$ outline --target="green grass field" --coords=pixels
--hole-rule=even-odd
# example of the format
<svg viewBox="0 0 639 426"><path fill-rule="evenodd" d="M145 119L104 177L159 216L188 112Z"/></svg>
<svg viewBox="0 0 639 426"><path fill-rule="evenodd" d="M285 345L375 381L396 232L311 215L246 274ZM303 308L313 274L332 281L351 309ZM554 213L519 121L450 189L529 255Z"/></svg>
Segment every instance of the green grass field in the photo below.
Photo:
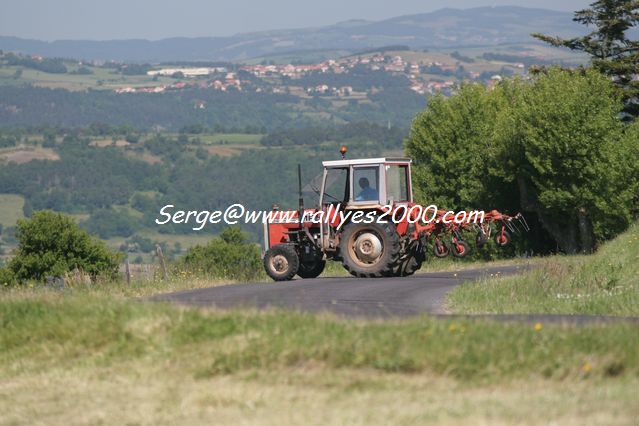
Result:
<svg viewBox="0 0 639 426"><path fill-rule="evenodd" d="M17 289L0 291L0 406L5 424L173 424L178 421L193 424L247 424L329 423L388 424L440 423L451 424L483 423L498 424L632 424L639 413L638 398L633 390L639 383L639 336L632 325L592 326L577 328L544 325L498 324L481 321L438 321L424 317L406 321L376 322L338 320L333 317L277 312L270 313L197 311L127 299L105 288L58 291L38 289Z"/></svg>
<svg viewBox="0 0 639 426"><path fill-rule="evenodd" d="M61 88L74 91L92 89L98 90L103 89L114 89L124 87L148 87L164 85L175 83L176 80L168 77L161 77L154 81L152 77L145 75L138 75L124 76L110 69L95 67L89 67L93 72L93 74L83 75L66 73L60 74L48 73L18 66L5 66L0 66L0 85L16 85L31 84L37 86L53 88ZM76 64L66 63L65 64L70 72L78 68ZM23 71L19 78L15 79L15 72L20 69Z"/></svg>
<svg viewBox="0 0 639 426"><path fill-rule="evenodd" d="M193 136L200 139L203 143L210 144L218 144L222 142L227 142L234 145L259 145L260 140L264 136L261 134L235 134L231 133L225 134L220 133L218 134L203 134Z"/></svg>
<svg viewBox="0 0 639 426"><path fill-rule="evenodd" d="M628 316L639 316L639 224L635 224L631 229L617 238L603 245L596 254L588 256L558 256L544 259L537 268L523 275L479 282L458 287L449 297L449 304L454 311L468 313L544 313L589 314Z"/></svg>
<svg viewBox="0 0 639 426"><path fill-rule="evenodd" d="M12 194L0 194L0 223L5 227L11 227L16 225L17 220L23 218L24 197Z"/></svg>

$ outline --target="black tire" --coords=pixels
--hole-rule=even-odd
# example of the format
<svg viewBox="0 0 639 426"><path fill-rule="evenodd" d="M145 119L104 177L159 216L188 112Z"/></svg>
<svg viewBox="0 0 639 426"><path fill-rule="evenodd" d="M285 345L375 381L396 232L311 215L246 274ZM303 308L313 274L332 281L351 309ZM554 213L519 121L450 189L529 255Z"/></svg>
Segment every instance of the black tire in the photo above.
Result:
<svg viewBox="0 0 639 426"><path fill-rule="evenodd" d="M423 254L419 254L415 255L411 254L410 256L401 263L398 271L397 276L404 277L411 276L420 269L424 260L425 260Z"/></svg>
<svg viewBox="0 0 639 426"><path fill-rule="evenodd" d="M275 281L287 281L292 279L297 274L299 267L299 259L294 247L288 244L281 244L272 247L266 252L263 261L264 267L267 274Z"/></svg>
<svg viewBox="0 0 639 426"><path fill-rule="evenodd" d="M470 249L469 244L462 240L458 240L457 243L455 243L451 242L450 246L450 250L453 256L457 258L464 258L470 253Z"/></svg>
<svg viewBox="0 0 639 426"><path fill-rule="evenodd" d="M441 241L439 247L436 242L433 246L433 253L435 257L440 258L445 258L449 256L451 250L450 249L445 242Z"/></svg>
<svg viewBox="0 0 639 426"><path fill-rule="evenodd" d="M319 259L313 262L301 262L298 269L297 274L300 277L304 279L309 279L318 277L323 271L327 262L321 259Z"/></svg>
<svg viewBox="0 0 639 426"><path fill-rule="evenodd" d="M376 278L393 275L399 259L400 245L399 236L394 225L390 223L373 223L369 224L361 223L347 225L342 233L339 248L344 268L354 276L362 278ZM381 251L380 255L375 255L380 249L375 244L381 244ZM358 249L354 248L357 241L359 245Z"/></svg>
<svg viewBox="0 0 639 426"><path fill-rule="evenodd" d="M504 230L502 236L502 231L497 232L494 238L495 243L500 247L505 247L509 245L511 243L512 239L511 234Z"/></svg>

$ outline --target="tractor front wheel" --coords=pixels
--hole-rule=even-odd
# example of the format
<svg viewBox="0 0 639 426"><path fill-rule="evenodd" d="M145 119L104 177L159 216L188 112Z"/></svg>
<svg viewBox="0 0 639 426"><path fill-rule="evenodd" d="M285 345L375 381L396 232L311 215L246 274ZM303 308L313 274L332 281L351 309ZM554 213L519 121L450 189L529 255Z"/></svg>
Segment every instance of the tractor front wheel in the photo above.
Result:
<svg viewBox="0 0 639 426"><path fill-rule="evenodd" d="M344 268L357 277L363 278L367 277L374 278L393 275L394 270L399 260L400 245L399 236L394 225L390 223L352 223L347 226L341 236L339 249Z"/></svg>
<svg viewBox="0 0 639 426"><path fill-rule="evenodd" d="M318 260L307 262L300 262L299 268L297 272L298 276L304 279L316 278L322 273L325 267L326 263L323 259L318 259Z"/></svg>
<svg viewBox="0 0 639 426"><path fill-rule="evenodd" d="M293 246L289 244L281 244L272 247L266 252L263 261L266 272L274 281L289 281L297 274L300 265L299 258Z"/></svg>
<svg viewBox="0 0 639 426"><path fill-rule="evenodd" d="M424 260L423 254L412 255L412 254L400 264L399 269L396 275L402 277L406 277L412 275L420 269Z"/></svg>

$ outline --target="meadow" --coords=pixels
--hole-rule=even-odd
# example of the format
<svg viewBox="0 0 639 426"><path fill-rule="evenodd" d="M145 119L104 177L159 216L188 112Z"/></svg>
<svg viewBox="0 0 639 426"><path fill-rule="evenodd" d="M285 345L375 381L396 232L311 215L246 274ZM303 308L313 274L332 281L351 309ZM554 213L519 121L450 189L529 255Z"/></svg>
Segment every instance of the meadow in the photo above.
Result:
<svg viewBox="0 0 639 426"><path fill-rule="evenodd" d="M418 317L385 321L341 318L326 313L317 315L286 311L192 309L148 300L148 296L183 289L232 284L228 281L182 274L161 280L103 282L90 285L71 282L59 289L39 286L0 289L0 405L4 424L174 424L181 421L191 424L287 424L293 423L406 424L634 424L639 413L639 398L634 391L639 384L639 334L635 323L590 324L579 326L554 323L498 322L488 319ZM551 311L527 300L534 291L525 289L537 277L555 277L538 283L547 295L567 291L564 282L581 283L587 289L610 275L611 254L626 248L627 257L616 260L618 285L627 285L637 271L623 268L635 257L636 225L586 262L582 256L534 260L535 270L519 277L493 278L460 286L448 300L455 312L595 312L610 315L636 313L636 298L623 298L590 310L566 303ZM459 262L428 263L424 270L459 268ZM496 298L490 310L476 301L482 288L490 299ZM332 264L325 274L337 274L339 265ZM559 271L551 265L575 263ZM512 283L522 283L515 291Z"/></svg>
<svg viewBox="0 0 639 426"><path fill-rule="evenodd" d="M177 422L230 424L347 423L358 424L471 423L510 424L632 424L639 413L635 389L639 382L639 337L633 324L593 325L578 328L546 324L506 324L469 320L437 320L426 317L385 322L341 319L328 315L312 315L290 312L221 311L185 309L126 297L116 289L81 288L57 290L39 288L5 290L0 293L0 404L4 424L42 423L53 424L173 424Z"/></svg>

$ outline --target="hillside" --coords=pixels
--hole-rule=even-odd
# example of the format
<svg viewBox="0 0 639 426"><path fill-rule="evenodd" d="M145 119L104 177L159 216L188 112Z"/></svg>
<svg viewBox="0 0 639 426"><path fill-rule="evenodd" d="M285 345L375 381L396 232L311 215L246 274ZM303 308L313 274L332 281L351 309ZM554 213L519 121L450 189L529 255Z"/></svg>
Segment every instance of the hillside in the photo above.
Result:
<svg viewBox="0 0 639 426"><path fill-rule="evenodd" d="M91 60L109 60L139 62L214 60L236 61L261 56L303 50L332 49L357 49L400 44L415 48L443 48L477 46L494 46L506 43L526 43L531 41L530 32L541 32L565 37L582 33L583 29L571 21L572 13L517 7L484 7L463 10L448 8L429 13L402 16L376 22L357 20L344 22L324 27L282 30L240 34L226 37L172 38L157 41L139 40L112 40L108 41L62 40L47 42L0 36L0 49L52 57L70 57Z"/></svg>

